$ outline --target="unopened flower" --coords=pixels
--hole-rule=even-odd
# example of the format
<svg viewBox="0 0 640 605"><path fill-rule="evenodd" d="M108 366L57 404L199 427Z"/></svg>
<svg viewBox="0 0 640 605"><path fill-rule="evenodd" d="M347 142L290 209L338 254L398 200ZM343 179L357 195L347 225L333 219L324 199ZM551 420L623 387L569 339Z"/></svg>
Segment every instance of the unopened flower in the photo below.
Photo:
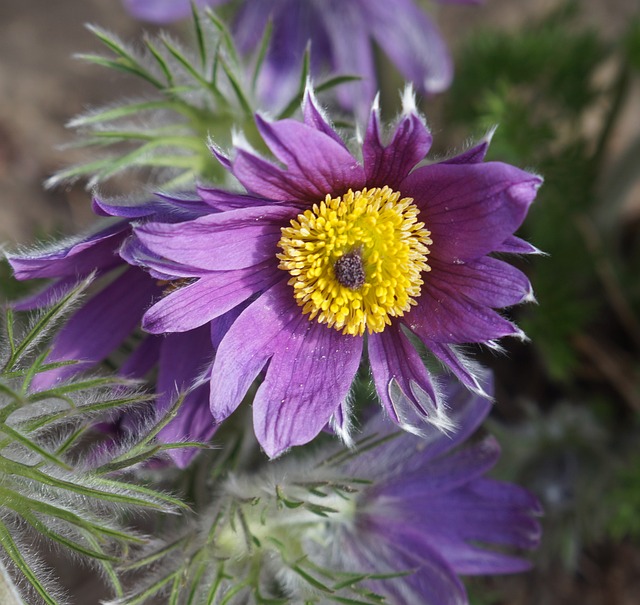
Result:
<svg viewBox="0 0 640 605"><path fill-rule="evenodd" d="M217 151L219 159L247 190L246 194L203 188L199 194L212 208L211 214L178 223L148 222L136 229L142 258L150 252L159 258L148 263L152 270L174 272L193 281L157 302L145 315L142 327L155 334L193 330L235 309L240 313L222 339L211 372L211 409L215 423L221 422L239 405L257 375L265 373L253 403L256 437L270 457L314 438L331 419L336 432L347 438L349 419L349 391L359 366L365 344L377 393L387 413L400 425L419 432L421 420L450 428L438 391L415 346L416 337L470 388L482 391L470 364L454 348L461 343L488 343L507 335L523 336L521 330L494 310L532 299L531 285L525 275L491 253L531 253L536 249L512 235L524 218L542 179L505 163L483 162L487 141L450 160L418 167L431 145L431 136L407 93L404 113L385 144L377 107L373 108L358 161L326 119L309 91L304 106L304 121L284 120L271 123L258 116L256 124L267 145L283 165L272 163L239 144L231 158Z"/></svg>
<svg viewBox="0 0 640 605"><path fill-rule="evenodd" d="M174 199L171 204L158 198L136 206L117 206L95 199L94 207L98 214L116 216L121 218L86 235L72 238L41 249L6 255L18 280L41 278L53 280L42 290L16 304L17 309L24 310L46 307L51 300L90 275L95 275L96 290L68 319L53 341L47 363L76 361L72 364L37 374L31 386L36 390L48 388L98 364L120 347L139 327L144 312L178 276L171 274L155 275L127 263L119 255L132 230L131 221L157 220L176 221L201 215L208 208L203 202ZM215 430L208 411L208 381L191 388L208 366L214 354L209 326L164 337L144 335L131 354L118 369L122 376L143 378L155 366L159 367L156 382L158 416L166 412L180 391L190 390L174 419L160 431L159 439L164 442L207 440ZM171 455L179 465L186 465L196 452L193 448L170 450Z"/></svg>

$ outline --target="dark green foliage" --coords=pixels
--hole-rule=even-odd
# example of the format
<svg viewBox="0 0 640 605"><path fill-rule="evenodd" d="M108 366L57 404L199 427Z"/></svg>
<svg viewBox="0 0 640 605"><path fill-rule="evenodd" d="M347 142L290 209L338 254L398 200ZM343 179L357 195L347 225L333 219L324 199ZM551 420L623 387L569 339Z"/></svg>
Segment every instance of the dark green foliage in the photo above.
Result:
<svg viewBox="0 0 640 605"><path fill-rule="evenodd" d="M574 341L579 334L594 323L607 304L597 267L593 237L594 207L600 203L597 185L602 156L616 116L619 81L605 88L596 86L597 73L607 59L618 50L603 42L595 31L577 26L578 3L570 2L541 21L516 32L494 31L478 32L465 43L458 58L458 74L447 103L448 118L480 133L498 124L489 154L490 158L528 167L544 176L545 182L521 233L549 256L532 261L528 266L540 307L523 311L522 326L540 351L552 379L570 383L580 362ZM603 122L602 130L594 134L585 129L586 115L602 102L610 105L610 114ZM611 234L601 232L598 225L595 233L605 242Z"/></svg>
<svg viewBox="0 0 640 605"><path fill-rule="evenodd" d="M640 538L640 460L637 453L637 420L640 409L640 244L638 221L625 223L621 209L628 194L639 183L640 142L636 140L614 161L608 156L611 139L640 64L640 18L630 22L626 35L605 42L597 31L582 26L579 3L571 1L538 23L529 23L518 31L481 30L464 41L457 58L457 77L445 103L447 120L482 135L497 124L488 158L530 168L546 179L520 233L547 255L526 259L521 266L530 276L539 305L516 310L518 322L530 338L535 353L526 357L528 366L509 370L539 377L538 382L512 380L512 384L529 384L532 391L509 391L508 396L531 402L520 425L495 426L505 451L502 476L522 483L538 494L546 508L542 560L551 565L560 560L573 569L585 544L604 539Z"/></svg>

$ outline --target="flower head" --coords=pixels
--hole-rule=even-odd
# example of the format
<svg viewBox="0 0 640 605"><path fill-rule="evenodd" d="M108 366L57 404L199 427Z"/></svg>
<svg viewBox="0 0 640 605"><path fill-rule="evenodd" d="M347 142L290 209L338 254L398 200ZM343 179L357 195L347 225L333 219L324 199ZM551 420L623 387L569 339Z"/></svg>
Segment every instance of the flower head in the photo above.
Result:
<svg viewBox="0 0 640 605"><path fill-rule="evenodd" d="M484 420L492 405L486 399L466 392L457 385L448 384L446 388L458 429L452 438L430 427L421 440L405 433L391 435L387 422L378 416L366 425L362 439L367 451L361 454L347 455L335 465L343 477L359 477L364 486L358 490L352 516L341 523L327 524L323 539L308 540L314 562L324 567L381 576L406 571L413 572L401 578L371 580L367 587L384 595L393 603L448 605L467 603L467 596L459 575L489 575L520 572L530 567L529 562L514 556L504 549L531 549L538 545L541 529L536 517L542 511L535 497L518 486L483 477L496 464L501 450L491 435L462 446Z"/></svg>
<svg viewBox="0 0 640 605"><path fill-rule="evenodd" d="M238 314L220 343L211 373L211 411L217 424L237 407L260 372L265 373L253 404L255 433L270 457L314 438L330 420L337 432L347 438L349 422L349 391L359 366L365 344L377 393L387 413L401 426L419 432L421 420L450 427L437 388L414 345L418 339L471 389L482 391L471 366L454 347L463 343L488 343L507 335L523 336L521 330L493 310L533 299L529 281L519 270L490 255L495 252L532 252L536 249L512 235L523 221L542 179L504 163L483 162L487 141L456 157L430 165L420 165L431 144L431 135L406 94L404 112L387 142L383 143L378 108L373 108L361 150L362 162L356 158L320 111L310 90L304 105L304 121L256 119L260 134L281 164L270 162L240 144L231 158L216 150L219 160L246 188L247 194L202 188L199 195L213 208L210 214L178 223L148 222L135 230L140 259L156 256L147 264L155 271L165 270L193 280L150 307L143 320L143 328L153 333L189 331L233 310Z"/></svg>
<svg viewBox="0 0 640 605"><path fill-rule="evenodd" d="M273 23L272 39L261 79L261 96L269 106L276 106L290 96L290 90L297 88L302 58L309 43L311 47L311 67L313 76L318 77L326 73L352 75L362 78L360 82L341 86L337 92L341 104L347 108L366 111L374 96L378 86L375 75L374 42L385 52L405 78L413 83L422 92L437 93L447 89L451 82L453 71L452 62L444 41L433 22L413 0L275 0L263 0L256 2L245 0L236 19L235 32L239 47L246 51L255 49L269 20Z"/></svg>
<svg viewBox="0 0 640 605"><path fill-rule="evenodd" d="M445 43L433 22L414 0L271 0L243 0L235 19L234 34L240 49L247 54L256 50L270 21L273 27L270 44L259 82L259 96L268 107L283 107L297 91L304 53L310 44L311 71L314 78L329 74L351 75L361 78L360 82L344 85L337 91L340 102L346 108L366 111L378 86L375 74L374 43L383 50L406 79L412 82L420 92L439 93L449 88L453 74L452 61ZM188 0L124 0L125 6L135 18L158 23L166 23L187 17L191 10ZM228 0L196 0L198 6L217 6ZM475 4L480 0L438 0L442 3Z"/></svg>
<svg viewBox="0 0 640 605"><path fill-rule="evenodd" d="M491 436L465 443L484 419L491 406L488 401L449 382L447 392L456 405L454 416L460 430L452 437L430 426L422 439L398 430L379 414L366 423L354 448L348 450L333 442L304 457L291 456L254 473L232 472L220 483L208 514L202 515L186 556L176 556L176 551L163 552L164 562L153 556L156 569L151 581L158 585L158 577L182 577L180 590L191 595L226 596L230 605L258 603L271 599L289 603L318 603L341 602L443 605L465 605L469 602L459 575L489 575L527 570L529 562L517 556L519 550L535 548L540 538L539 503L531 494L518 486L484 477L499 458L499 446ZM140 595L150 586L137 586Z"/></svg>
<svg viewBox="0 0 640 605"><path fill-rule="evenodd" d="M65 240L42 249L6 255L18 280L41 278L52 280L43 290L17 303L16 307L21 310L41 308L91 275L95 278L94 292L69 318L53 340L47 363L71 361L75 363L39 373L31 384L34 390L46 389L102 362L138 330L144 312L166 289L177 276L172 274L152 274L126 262L126 243L132 232L132 221L156 220L177 221L200 216L208 207L199 200L173 199L170 203L159 198L134 206L118 206L95 198L93 207L99 215L119 217L117 221L108 221L87 234ZM208 386L206 381L191 389L194 383L206 369L214 353L209 326L183 333L161 337L146 335L138 341L132 353L119 368L120 375L135 378L143 378L155 365L159 368L156 383L158 417L167 411L179 392L190 389L176 417L160 431L159 438L163 442L207 440L214 431L208 410ZM192 447L169 451L178 465L186 465L196 452ZM119 425L126 429L128 423L125 417Z"/></svg>

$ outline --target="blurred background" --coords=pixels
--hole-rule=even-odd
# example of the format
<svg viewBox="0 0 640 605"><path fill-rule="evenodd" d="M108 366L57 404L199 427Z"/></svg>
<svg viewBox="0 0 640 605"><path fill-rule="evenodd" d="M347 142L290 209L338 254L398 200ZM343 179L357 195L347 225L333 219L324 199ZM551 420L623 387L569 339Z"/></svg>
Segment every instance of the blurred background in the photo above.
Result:
<svg viewBox="0 0 640 605"><path fill-rule="evenodd" d="M545 535L532 572L516 577L469 581L473 605L636 605L640 594L640 144L640 4L634 0L487 0L483 6L428 5L455 55L456 79L450 92L421 102L435 137L435 154L446 155L499 124L489 156L540 172L547 180L521 234L547 254L520 262L533 281L539 304L511 312L532 340L528 343L505 343L506 354L478 352L496 374L496 406L489 426L505 449L499 476L517 481L534 491L545 505ZM0 3L0 243L9 248L32 243L39 238L76 232L93 222L89 193L82 182L46 190L41 183L60 169L85 160L92 151L71 146L75 136L64 125L77 114L115 100L149 94L148 87L133 78L74 59L73 54L105 50L83 24L96 24L129 41L158 29L131 20L117 0L5 0ZM381 59L384 107L396 106L400 77ZM189 40L191 31L186 22L169 28L175 36ZM3 265L0 277L9 290L9 273Z"/></svg>

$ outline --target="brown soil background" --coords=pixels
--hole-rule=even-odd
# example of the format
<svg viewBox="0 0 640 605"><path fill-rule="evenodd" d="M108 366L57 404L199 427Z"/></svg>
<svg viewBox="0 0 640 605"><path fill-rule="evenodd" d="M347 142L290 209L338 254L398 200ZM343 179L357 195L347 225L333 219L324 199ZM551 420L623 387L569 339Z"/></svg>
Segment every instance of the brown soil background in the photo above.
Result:
<svg viewBox="0 0 640 605"><path fill-rule="evenodd" d="M140 89L129 78L72 59L73 53L102 51L99 44L84 27L85 22L95 24L115 32L125 40L132 40L145 29L153 32L154 27L137 24L126 14L117 0L0 0L0 246L31 243L38 236L73 232L91 223L90 196L80 185L46 191L41 183L55 171L80 159L78 150L59 148L73 138L63 125L74 116L90 107L103 104L123 96L135 96ZM630 544L601 546L584 554L578 573L570 574L560 570L537 571L519 577L489 581L505 596L502 605L637 605L640 601L640 551ZM474 28L489 25L510 28L524 27L531 18L561 4L558 0L488 0L483 7L443 6L438 9L438 20L451 45ZM631 16L639 14L640 4L637 0L585 0L584 17L609 37L619 36ZM618 153L640 133L639 92L637 82L631 99L624 110L611 142L610 155ZM92 578L64 578L79 591L78 603L95 604L101 596ZM625 210L639 216L640 201L637 194Z"/></svg>

